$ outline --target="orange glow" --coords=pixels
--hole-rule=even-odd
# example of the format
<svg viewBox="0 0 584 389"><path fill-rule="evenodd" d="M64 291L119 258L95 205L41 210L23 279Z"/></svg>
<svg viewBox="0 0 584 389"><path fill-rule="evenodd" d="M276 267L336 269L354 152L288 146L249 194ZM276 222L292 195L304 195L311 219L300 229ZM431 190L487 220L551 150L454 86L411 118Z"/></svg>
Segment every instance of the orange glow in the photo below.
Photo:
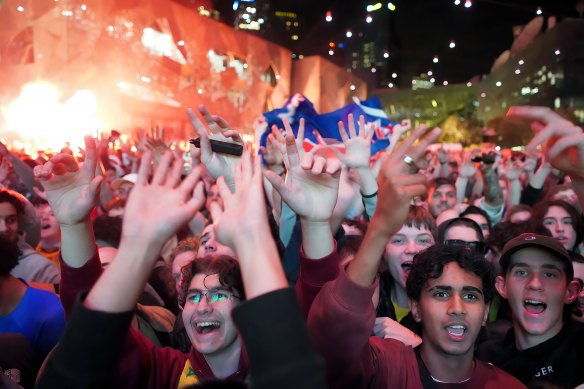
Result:
<svg viewBox="0 0 584 389"><path fill-rule="evenodd" d="M334 48L335 47L335 43L333 42L329 42L329 47Z"/></svg>
<svg viewBox="0 0 584 389"><path fill-rule="evenodd" d="M86 134L92 134L100 126L95 117L97 109L97 100L95 94L89 90L78 90L69 98L65 102L61 102L61 92L55 85L47 82L40 81L25 84L22 88L20 95L9 104L1 110L6 122L3 130L18 133L19 143L13 142L13 147L27 149L31 151L51 149L59 151L68 142L73 148L85 145L82 137Z"/></svg>

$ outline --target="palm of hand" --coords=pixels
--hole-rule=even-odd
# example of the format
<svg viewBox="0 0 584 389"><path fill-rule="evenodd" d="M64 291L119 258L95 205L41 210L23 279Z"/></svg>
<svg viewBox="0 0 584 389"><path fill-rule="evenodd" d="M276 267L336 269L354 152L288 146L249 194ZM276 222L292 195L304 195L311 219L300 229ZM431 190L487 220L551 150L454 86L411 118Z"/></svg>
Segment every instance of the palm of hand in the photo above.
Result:
<svg viewBox="0 0 584 389"><path fill-rule="evenodd" d="M235 165L240 161L240 157L233 156L225 154L220 154L213 152L210 155L202 156L202 162L213 178L216 179L221 176L225 177L229 181L233 181L233 170ZM225 142L236 143L220 134L215 134L209 137L211 139L217 139Z"/></svg>
<svg viewBox="0 0 584 389"><path fill-rule="evenodd" d="M179 228L188 222L192 216L182 208L188 199L177 189L171 189L166 186L158 186L152 185L147 187L141 187L139 191L135 190L131 192L124 212L123 235L126 237L152 238L161 242L165 241Z"/></svg>
<svg viewBox="0 0 584 389"><path fill-rule="evenodd" d="M349 167L357 168L368 167L370 158L370 142L368 139L361 137L355 137L346 141L346 153L341 157L344 164Z"/></svg>
<svg viewBox="0 0 584 389"><path fill-rule="evenodd" d="M328 220L332 214L336 202L339 184L339 180L329 175L315 175L308 171L306 171L299 166L295 166L290 170L288 186L293 194L292 198L286 198L284 199L288 204L299 216L309 218L313 220Z"/></svg>
<svg viewBox="0 0 584 389"><path fill-rule="evenodd" d="M259 227L265 225L267 214L264 201L260 199L264 196L262 187L251 182L241 188L237 188L237 194L230 197L225 203L225 211L215 223L214 228L217 239L221 242L233 248L235 247L234 238L241 237L243 232L248 231L258 231Z"/></svg>
<svg viewBox="0 0 584 389"><path fill-rule="evenodd" d="M93 208L96 204L96 198L88 192L88 187L93 177L81 170L75 173L67 173L64 175L55 175L49 180L42 183L48 200L51 205L52 210L56 218L60 224L76 224L86 219Z"/></svg>

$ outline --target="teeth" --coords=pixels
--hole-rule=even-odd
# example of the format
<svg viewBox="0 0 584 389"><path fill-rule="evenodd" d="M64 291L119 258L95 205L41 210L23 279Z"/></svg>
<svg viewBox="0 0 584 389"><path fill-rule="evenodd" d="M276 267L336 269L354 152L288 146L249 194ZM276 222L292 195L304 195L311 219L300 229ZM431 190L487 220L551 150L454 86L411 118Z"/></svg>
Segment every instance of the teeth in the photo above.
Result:
<svg viewBox="0 0 584 389"><path fill-rule="evenodd" d="M464 329L466 328L462 325L451 325L453 326L449 326L449 328L458 329Z"/></svg>
<svg viewBox="0 0 584 389"><path fill-rule="evenodd" d="M208 321L204 322L200 322L195 325L199 328L203 328L213 326L220 326L220 322L214 321Z"/></svg>
<svg viewBox="0 0 584 389"><path fill-rule="evenodd" d="M544 304L543 302L536 300L531 300L527 299L523 301L527 304L531 304L535 305Z"/></svg>

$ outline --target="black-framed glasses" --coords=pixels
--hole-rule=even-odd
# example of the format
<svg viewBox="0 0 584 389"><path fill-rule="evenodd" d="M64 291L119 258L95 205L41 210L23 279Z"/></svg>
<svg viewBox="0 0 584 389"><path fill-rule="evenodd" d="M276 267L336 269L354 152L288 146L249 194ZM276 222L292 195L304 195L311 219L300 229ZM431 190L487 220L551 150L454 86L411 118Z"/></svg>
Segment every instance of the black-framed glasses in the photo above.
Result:
<svg viewBox="0 0 584 389"><path fill-rule="evenodd" d="M204 292L197 290L192 290L187 293L186 300L195 304L198 304L204 296L209 304L220 304L225 303L234 298L240 298L228 290L208 290Z"/></svg>
<svg viewBox="0 0 584 389"><path fill-rule="evenodd" d="M484 242L476 241L472 241L470 242L457 239L452 239L446 240L444 242L445 245L456 247L462 247L467 248L473 250L478 253L483 254L487 254L485 253L489 250Z"/></svg>

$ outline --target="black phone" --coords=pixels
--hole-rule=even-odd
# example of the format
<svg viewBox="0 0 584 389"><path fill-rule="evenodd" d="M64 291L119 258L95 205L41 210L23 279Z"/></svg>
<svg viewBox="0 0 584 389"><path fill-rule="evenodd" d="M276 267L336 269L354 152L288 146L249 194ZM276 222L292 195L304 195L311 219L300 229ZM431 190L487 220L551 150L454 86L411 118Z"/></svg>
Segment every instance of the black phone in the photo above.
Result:
<svg viewBox="0 0 584 389"><path fill-rule="evenodd" d="M227 142L211 139L210 138L211 149L213 152L237 156L241 156L243 152L243 145L236 143ZM195 147L200 148L200 138L196 138L191 140L190 138L189 143L193 144Z"/></svg>

